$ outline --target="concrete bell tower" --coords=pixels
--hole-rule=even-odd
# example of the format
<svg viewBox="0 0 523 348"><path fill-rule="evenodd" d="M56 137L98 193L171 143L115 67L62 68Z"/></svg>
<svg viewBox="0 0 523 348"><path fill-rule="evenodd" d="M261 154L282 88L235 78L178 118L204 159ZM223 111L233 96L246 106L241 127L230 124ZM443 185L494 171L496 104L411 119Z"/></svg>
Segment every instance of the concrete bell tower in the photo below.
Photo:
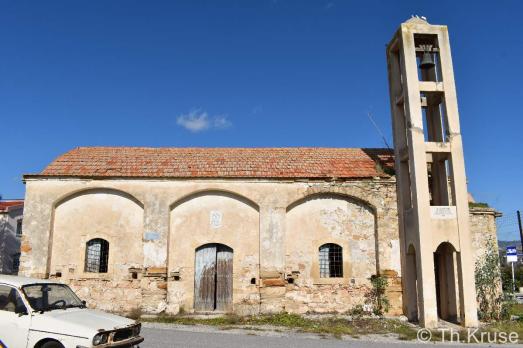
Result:
<svg viewBox="0 0 523 348"><path fill-rule="evenodd" d="M469 224L468 197L456 93L447 26L429 24L424 18L414 17L402 24L387 47L388 72L394 141L403 278L404 310L410 320L418 320L422 326L429 328L437 327L439 319L458 323L468 327L478 326L473 257Z"/></svg>

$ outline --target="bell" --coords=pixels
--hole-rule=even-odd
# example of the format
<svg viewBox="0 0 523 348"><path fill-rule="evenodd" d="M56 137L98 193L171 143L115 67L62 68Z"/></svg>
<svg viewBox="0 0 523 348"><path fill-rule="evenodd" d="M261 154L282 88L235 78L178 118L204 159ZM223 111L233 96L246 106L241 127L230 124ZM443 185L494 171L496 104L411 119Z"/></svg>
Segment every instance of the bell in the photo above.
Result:
<svg viewBox="0 0 523 348"><path fill-rule="evenodd" d="M419 65L420 68L425 70L428 69L433 68L435 65L431 51L430 53L431 48L428 48L426 46L423 54L422 59Z"/></svg>

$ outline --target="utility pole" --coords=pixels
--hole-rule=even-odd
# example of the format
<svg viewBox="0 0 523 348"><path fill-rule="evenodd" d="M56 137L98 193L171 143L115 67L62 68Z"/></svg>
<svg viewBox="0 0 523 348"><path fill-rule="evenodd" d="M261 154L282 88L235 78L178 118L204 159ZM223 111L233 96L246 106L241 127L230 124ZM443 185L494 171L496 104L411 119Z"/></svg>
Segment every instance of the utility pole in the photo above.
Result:
<svg viewBox="0 0 523 348"><path fill-rule="evenodd" d="M517 292L515 279L515 275L514 266L515 262L511 262L512 272L512 278L513 292L515 293Z"/></svg>
<svg viewBox="0 0 523 348"><path fill-rule="evenodd" d="M517 214L518 222L520 235L520 239L522 246L522 250L523 248L523 231L521 217L521 213L518 209Z"/></svg>

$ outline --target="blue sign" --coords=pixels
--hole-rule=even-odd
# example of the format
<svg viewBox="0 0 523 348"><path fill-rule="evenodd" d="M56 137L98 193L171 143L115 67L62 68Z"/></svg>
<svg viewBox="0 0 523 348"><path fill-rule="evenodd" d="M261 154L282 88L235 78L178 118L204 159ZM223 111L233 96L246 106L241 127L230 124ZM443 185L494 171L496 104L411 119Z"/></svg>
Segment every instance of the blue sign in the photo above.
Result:
<svg viewBox="0 0 523 348"><path fill-rule="evenodd" d="M506 252L507 262L516 262L518 261L517 252L517 248L514 246L509 246L507 247L506 248Z"/></svg>
<svg viewBox="0 0 523 348"><path fill-rule="evenodd" d="M517 248L514 246L510 246L506 247L506 252L507 256L509 255L513 256L511 255L517 255Z"/></svg>

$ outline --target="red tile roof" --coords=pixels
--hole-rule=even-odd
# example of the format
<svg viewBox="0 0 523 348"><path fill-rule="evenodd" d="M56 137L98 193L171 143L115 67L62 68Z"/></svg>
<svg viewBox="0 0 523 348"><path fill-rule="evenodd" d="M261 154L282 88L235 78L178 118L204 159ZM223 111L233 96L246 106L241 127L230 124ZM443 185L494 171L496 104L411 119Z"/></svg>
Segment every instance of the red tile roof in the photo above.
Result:
<svg viewBox="0 0 523 348"><path fill-rule="evenodd" d="M352 178L389 177L384 171L393 167L393 152L387 149L340 148L154 148L132 147L78 147L60 156L38 175L28 175L24 177L40 176L85 177L166 178L308 178L312 179L331 178Z"/></svg>
<svg viewBox="0 0 523 348"><path fill-rule="evenodd" d="M11 207L23 206L24 204L24 200L7 200L3 201L0 201L0 212L5 212Z"/></svg>

